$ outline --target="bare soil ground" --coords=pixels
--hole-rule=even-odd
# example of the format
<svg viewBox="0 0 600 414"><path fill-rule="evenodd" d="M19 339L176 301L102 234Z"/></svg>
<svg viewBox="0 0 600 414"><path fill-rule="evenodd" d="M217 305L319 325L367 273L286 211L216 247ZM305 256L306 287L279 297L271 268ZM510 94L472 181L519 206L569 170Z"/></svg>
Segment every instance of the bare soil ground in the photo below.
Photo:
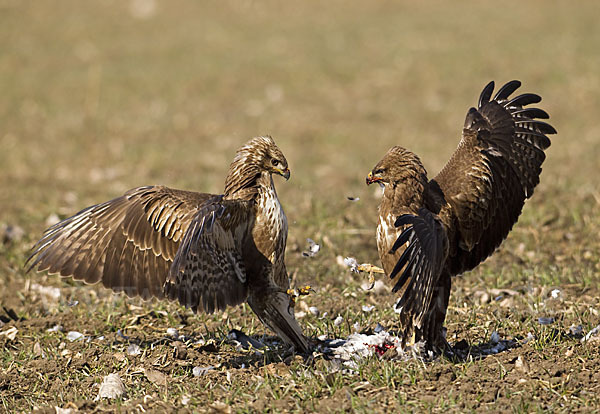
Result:
<svg viewBox="0 0 600 414"><path fill-rule="evenodd" d="M597 2L536 1L523 3L441 2L304 2L292 5L274 2L167 3L151 0L33 3L0 0L0 256L0 407L7 412L59 412L59 408L87 412L189 411L240 412L375 412L406 411L589 412L599 410L600 355L597 337L580 340L600 323L600 186L599 182L600 34ZM449 340L465 358L401 362L376 355L359 361L357 370L344 370L319 353L307 359L287 352L244 305L213 315L195 315L173 303L145 302L44 274L25 273L23 266L29 249L52 219L68 217L82 208L114 197L135 186L153 184L218 193L235 149L252 136L271 133L289 160L293 179L275 183L290 223L287 264L295 286L310 284L315 292L299 299L296 310L309 337L345 338L355 332L372 332L378 323L392 332L396 326L392 294L385 289L364 290L365 277L350 274L337 258L353 255L361 262L378 263L375 242L377 191L364 185L364 177L391 145L403 145L421 156L432 176L442 167L456 146L466 112L489 79L500 83L516 78L523 81L523 91L539 93L556 129L537 191L500 251L475 270L455 279L447 323ZM120 376L126 392L117 399L97 398L102 380L112 372ZM233 328L272 345L261 352L243 350L227 336ZM516 342L509 350L485 356L497 338ZM310 237L323 247L315 257L303 257Z"/></svg>

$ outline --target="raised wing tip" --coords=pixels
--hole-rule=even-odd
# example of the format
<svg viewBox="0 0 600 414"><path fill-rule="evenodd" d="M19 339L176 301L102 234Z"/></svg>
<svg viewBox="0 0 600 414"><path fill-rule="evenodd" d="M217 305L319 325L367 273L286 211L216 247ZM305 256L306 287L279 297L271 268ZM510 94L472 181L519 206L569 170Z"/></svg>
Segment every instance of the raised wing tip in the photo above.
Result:
<svg viewBox="0 0 600 414"><path fill-rule="evenodd" d="M478 102L478 107L480 107L484 104L489 102L491 98L491 96L495 86L495 82L492 80L486 85L480 95Z"/></svg>
<svg viewBox="0 0 600 414"><path fill-rule="evenodd" d="M498 101L502 101L506 100L509 96L521 86L521 82L518 80L512 80L503 85L498 91L494 97L493 100Z"/></svg>

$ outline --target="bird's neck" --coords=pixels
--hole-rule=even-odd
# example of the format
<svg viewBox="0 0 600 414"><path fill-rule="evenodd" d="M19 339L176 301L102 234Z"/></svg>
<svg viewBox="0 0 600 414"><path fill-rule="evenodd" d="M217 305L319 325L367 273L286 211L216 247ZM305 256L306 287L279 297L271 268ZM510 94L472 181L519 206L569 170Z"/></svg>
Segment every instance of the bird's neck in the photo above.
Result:
<svg viewBox="0 0 600 414"><path fill-rule="evenodd" d="M406 172L402 179L390 184L386 185L384 189L380 210L382 212L391 213L395 216L407 213L417 213L419 208L423 207L424 203L427 180L425 169L414 169Z"/></svg>
<svg viewBox="0 0 600 414"><path fill-rule="evenodd" d="M275 191L271 174L264 171L261 172L257 169L247 168L243 170L239 169L236 170L232 169L226 179L224 195L224 199L232 199L253 200L259 198L267 193L275 193Z"/></svg>

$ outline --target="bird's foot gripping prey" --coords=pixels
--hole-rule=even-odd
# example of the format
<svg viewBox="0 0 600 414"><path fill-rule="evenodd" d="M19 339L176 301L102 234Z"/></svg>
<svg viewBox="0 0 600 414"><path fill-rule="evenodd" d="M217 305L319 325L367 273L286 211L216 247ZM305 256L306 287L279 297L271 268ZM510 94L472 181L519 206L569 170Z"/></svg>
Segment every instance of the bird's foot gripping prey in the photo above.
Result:
<svg viewBox="0 0 600 414"><path fill-rule="evenodd" d="M512 81L502 86L492 98L494 83L490 82L481 93L477 107L468 111L458 147L446 165L436 177L429 179L420 159L413 153L399 146L391 148L367 176L367 184L377 183L383 186L383 196L379 208L379 221L377 229L377 245L381 261L395 292L401 294L396 306L405 343L424 341L429 349L440 350L447 348L443 327L450 294L451 277L472 269L488 257L502 242L518 219L526 199L531 197L539 179L546 149L551 145L547 135L557 133L552 126L540 120L550 118L545 111L527 105L539 103L542 99L537 95L528 93L510 97L521 85L519 81Z"/></svg>
<svg viewBox="0 0 600 414"><path fill-rule="evenodd" d="M160 186L138 187L113 200L89 207L49 228L33 248L29 269L45 270L89 283L101 282L104 286L131 296L166 298L175 300L197 312L211 313L247 301L262 322L299 351L305 353L310 351L310 346L294 316L287 291L289 284L284 258L288 229L286 217L277 197L272 175L280 175L287 179L290 175L286 159L271 137L253 138L237 151L226 178L224 194L217 195L177 190Z"/></svg>

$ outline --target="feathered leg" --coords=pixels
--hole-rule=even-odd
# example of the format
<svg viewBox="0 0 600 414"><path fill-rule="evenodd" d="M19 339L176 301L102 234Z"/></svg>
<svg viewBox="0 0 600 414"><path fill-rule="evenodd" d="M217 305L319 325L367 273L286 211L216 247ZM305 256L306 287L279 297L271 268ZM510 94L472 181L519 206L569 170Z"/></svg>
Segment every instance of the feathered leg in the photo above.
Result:
<svg viewBox="0 0 600 414"><path fill-rule="evenodd" d="M293 301L289 295L277 287L266 287L260 294L256 295L251 291L248 299L248 303L253 310L264 324L286 342L295 346L296 350L302 353L310 353L311 347L294 316Z"/></svg>

